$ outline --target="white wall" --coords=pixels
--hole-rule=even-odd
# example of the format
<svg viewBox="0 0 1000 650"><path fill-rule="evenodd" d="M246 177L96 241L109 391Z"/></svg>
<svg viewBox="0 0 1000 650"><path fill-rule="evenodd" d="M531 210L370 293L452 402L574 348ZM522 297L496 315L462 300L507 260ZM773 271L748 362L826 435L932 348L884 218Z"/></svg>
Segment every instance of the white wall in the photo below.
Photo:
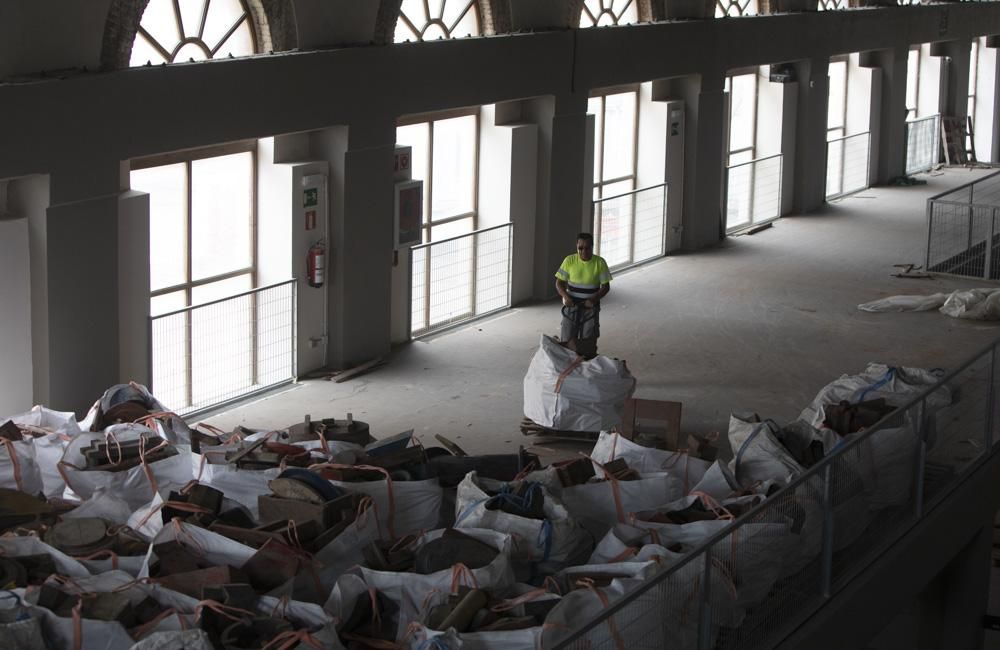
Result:
<svg viewBox="0 0 1000 650"><path fill-rule="evenodd" d="M975 114L973 118L974 140L977 157L979 161L995 161L1000 153L993 150L996 100L997 74L998 57L996 49L985 47L983 38L980 44L977 71L977 93Z"/></svg>
<svg viewBox="0 0 1000 650"><path fill-rule="evenodd" d="M638 104L639 112L638 135L637 170L636 188L639 189L659 184L664 182L668 124L667 107L665 102L652 100L653 86L652 82L647 82L640 85Z"/></svg>
<svg viewBox="0 0 1000 650"><path fill-rule="evenodd" d="M784 108L784 100L785 84L773 83L768 80L769 66L758 69L758 93L756 118L757 130L756 153L755 158L762 158L777 154L782 152L782 123Z"/></svg>
<svg viewBox="0 0 1000 650"><path fill-rule="evenodd" d="M847 136L870 130L872 91L872 69L859 67L859 57L858 53L852 53L849 58L847 68L847 106L845 127Z"/></svg>
<svg viewBox="0 0 1000 650"><path fill-rule="evenodd" d="M917 117L926 117L940 112L941 90L943 86L942 73L942 57L930 56L931 43L923 43L920 48L920 59L918 81Z"/></svg>

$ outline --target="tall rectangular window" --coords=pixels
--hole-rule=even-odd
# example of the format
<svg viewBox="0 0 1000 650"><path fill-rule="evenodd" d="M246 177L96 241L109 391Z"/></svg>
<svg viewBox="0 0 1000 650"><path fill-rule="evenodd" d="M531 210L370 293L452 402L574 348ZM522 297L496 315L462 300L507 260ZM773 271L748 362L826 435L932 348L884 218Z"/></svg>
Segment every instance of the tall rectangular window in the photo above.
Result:
<svg viewBox="0 0 1000 650"><path fill-rule="evenodd" d="M597 253L603 257L612 268L633 262L635 207L632 198L611 202L606 199L631 193L636 189L638 132L638 90L631 88L618 92L609 92L590 97L587 111L595 116L594 161L594 176L593 193L595 208L593 228Z"/></svg>

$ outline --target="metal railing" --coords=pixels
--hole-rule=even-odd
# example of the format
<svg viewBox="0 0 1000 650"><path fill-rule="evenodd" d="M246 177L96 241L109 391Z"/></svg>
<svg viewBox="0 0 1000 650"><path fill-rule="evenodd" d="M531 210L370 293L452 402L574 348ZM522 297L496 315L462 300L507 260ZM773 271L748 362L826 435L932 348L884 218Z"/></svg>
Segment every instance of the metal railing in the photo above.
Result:
<svg viewBox="0 0 1000 650"><path fill-rule="evenodd" d="M869 188L870 148L870 131L856 134L827 141L827 152L826 199L830 200Z"/></svg>
<svg viewBox="0 0 1000 650"><path fill-rule="evenodd" d="M973 182L958 187L928 199L927 206L928 231L925 267L928 271L953 274L986 279L1000 279L1000 171Z"/></svg>
<svg viewBox="0 0 1000 650"><path fill-rule="evenodd" d="M663 256L665 252L667 208L667 183L656 185L593 201L592 206L596 252L603 257L611 269L619 269Z"/></svg>
<svg viewBox="0 0 1000 650"><path fill-rule="evenodd" d="M780 216L783 154L770 156L726 167L726 228L728 232L773 220Z"/></svg>
<svg viewBox="0 0 1000 650"><path fill-rule="evenodd" d="M150 317L153 392L162 403L181 415L191 415L294 379L296 375L296 291L297 281L293 279L244 292L228 297Z"/></svg>
<svg viewBox="0 0 1000 650"><path fill-rule="evenodd" d="M906 164L905 171L906 175L927 171L934 167L939 162L939 149L940 115L936 114L906 122Z"/></svg>
<svg viewBox="0 0 1000 650"><path fill-rule="evenodd" d="M784 639L912 529L932 509L994 452L996 419L999 339L866 430L845 439L821 460L792 479L786 486L691 550L683 558L631 589L592 619L579 623L556 647L598 649L675 647L738 650L773 646Z"/></svg>
<svg viewBox="0 0 1000 650"><path fill-rule="evenodd" d="M512 259L513 223L508 223L439 241L412 247L410 257L411 299L410 325L411 335L417 337L510 307Z"/></svg>

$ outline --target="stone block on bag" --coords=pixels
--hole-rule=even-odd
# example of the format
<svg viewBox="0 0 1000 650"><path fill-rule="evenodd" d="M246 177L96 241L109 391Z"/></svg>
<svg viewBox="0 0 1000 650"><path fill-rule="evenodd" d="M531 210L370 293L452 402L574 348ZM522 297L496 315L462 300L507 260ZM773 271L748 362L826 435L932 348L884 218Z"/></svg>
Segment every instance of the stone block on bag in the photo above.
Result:
<svg viewBox="0 0 1000 650"><path fill-rule="evenodd" d="M570 487L587 483L595 474L593 463L588 458L578 458L567 462L554 464L558 478L563 487Z"/></svg>
<svg viewBox="0 0 1000 650"><path fill-rule="evenodd" d="M266 543L243 565L242 570L247 576L251 585L256 589L264 592L272 590L284 584L298 575L309 561L303 552L299 551L280 541L271 540Z"/></svg>
<svg viewBox="0 0 1000 650"><path fill-rule="evenodd" d="M474 629L475 632L497 632L521 630L535 627L540 624L535 617L528 616L522 617L502 617L491 623Z"/></svg>
<svg viewBox="0 0 1000 650"><path fill-rule="evenodd" d="M207 529L211 531L233 540L254 548L259 548L271 541L285 543L285 538L281 533L249 528L242 528L214 522Z"/></svg>
<svg viewBox="0 0 1000 650"><path fill-rule="evenodd" d="M54 511L53 507L41 499L17 490L0 488L0 532L4 532L10 529L40 521L49 521Z"/></svg>
<svg viewBox="0 0 1000 650"><path fill-rule="evenodd" d="M227 565L222 565L167 575L161 575L154 580L164 587L199 600L203 599L204 589L213 585L244 582L248 582L245 576L241 571Z"/></svg>
<svg viewBox="0 0 1000 650"><path fill-rule="evenodd" d="M213 600L229 607L253 611L259 597L250 584L244 583L234 583L206 586L203 591L204 598Z"/></svg>
<svg viewBox="0 0 1000 650"><path fill-rule="evenodd" d="M274 522L291 520L298 524L302 524L309 521L316 521L325 530L343 520L347 511L353 512L357 506L358 495L346 494L336 499L320 504L268 495L258 495L259 516L262 523L269 524Z"/></svg>
<svg viewBox="0 0 1000 650"><path fill-rule="evenodd" d="M540 463L537 455L527 452L521 447L518 454L491 454L471 456L461 456L443 455L430 458L428 462L436 471L439 481L443 487L456 487L469 472L474 471L480 476L500 481L511 481L520 473L530 465L539 467Z"/></svg>
<svg viewBox="0 0 1000 650"><path fill-rule="evenodd" d="M156 558L151 568L151 575L158 576L194 571L205 567L204 560L193 553L184 545L177 541L173 540L153 545L153 552Z"/></svg>
<svg viewBox="0 0 1000 650"><path fill-rule="evenodd" d="M4 424L0 425L0 438L6 439L12 441L19 441L23 440L23 435L19 427L12 421L8 420Z"/></svg>
<svg viewBox="0 0 1000 650"><path fill-rule="evenodd" d="M461 599L453 608L446 618L442 621L440 630L452 628L461 633L466 631L470 628L477 613L484 609L488 603L488 596L485 591L478 589L471 589L465 593Z"/></svg>
<svg viewBox="0 0 1000 650"><path fill-rule="evenodd" d="M229 649L256 648L264 647L267 643L279 635L293 630L292 625L288 622L277 618L261 617L243 619L233 623L225 628L220 637L221 647Z"/></svg>
<svg viewBox="0 0 1000 650"><path fill-rule="evenodd" d="M79 517L64 520L53 525L45 534L43 538L46 543L68 555L75 556L85 556L101 550L111 549L116 543L116 536L110 532L106 521L96 517Z"/></svg>
<svg viewBox="0 0 1000 650"><path fill-rule="evenodd" d="M449 528L445 530L441 536L426 543L417 550L415 560L415 572L425 575L448 569L458 563L464 564L470 569L477 569L485 567L495 560L499 554L497 550L478 540L457 530Z"/></svg>

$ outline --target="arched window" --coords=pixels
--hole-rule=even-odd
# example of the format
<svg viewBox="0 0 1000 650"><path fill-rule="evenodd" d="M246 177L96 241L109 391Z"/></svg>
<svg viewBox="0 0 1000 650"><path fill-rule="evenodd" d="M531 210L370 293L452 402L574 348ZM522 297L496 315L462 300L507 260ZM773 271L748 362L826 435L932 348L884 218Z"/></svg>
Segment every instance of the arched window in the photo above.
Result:
<svg viewBox="0 0 1000 650"><path fill-rule="evenodd" d="M758 13L758 5L757 0L716 0L716 17L726 17L724 16L736 17L746 15L754 15Z"/></svg>
<svg viewBox="0 0 1000 650"><path fill-rule="evenodd" d="M133 43L130 66L144 65L148 62L155 64L204 60L228 56L246 56L257 52L257 41L250 12L243 0L149 0L143 15Z"/></svg>
<svg viewBox="0 0 1000 650"><path fill-rule="evenodd" d="M436 40L481 35L479 9L475 0L403 0L394 36L394 42Z"/></svg>
<svg viewBox="0 0 1000 650"><path fill-rule="evenodd" d="M639 18L638 11L638 0L585 0L580 19L579 27L585 27L632 24L638 22Z"/></svg>

